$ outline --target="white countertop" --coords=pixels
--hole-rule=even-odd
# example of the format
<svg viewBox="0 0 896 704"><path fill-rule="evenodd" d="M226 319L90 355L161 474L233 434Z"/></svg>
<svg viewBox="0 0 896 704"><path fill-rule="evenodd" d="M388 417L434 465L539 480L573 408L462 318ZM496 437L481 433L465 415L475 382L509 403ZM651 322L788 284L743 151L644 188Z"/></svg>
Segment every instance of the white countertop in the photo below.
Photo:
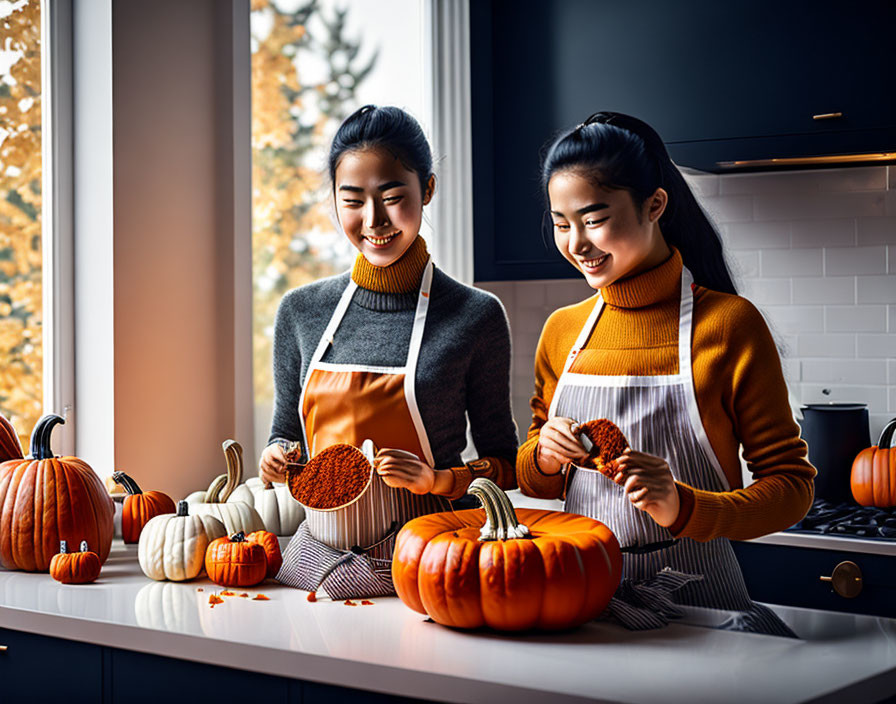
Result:
<svg viewBox="0 0 896 704"><path fill-rule="evenodd" d="M267 594L271 601L252 601L232 596L211 610L207 597L217 588L206 579L183 583L157 583L143 576L136 561L136 548L116 541L98 581L91 585L61 585L46 574L0 571L0 627L271 674L416 697L469 702L700 702L789 702L826 701L847 692L847 702L873 701L896 692L896 620L790 608L774 608L804 641L724 631L678 623L656 631L630 632L608 623L592 623L570 633L517 636L451 630L427 621L394 598L373 599L375 605L352 607L326 600L308 603L306 593L268 582L246 592ZM694 610L689 617L692 622L719 620L724 612Z"/></svg>

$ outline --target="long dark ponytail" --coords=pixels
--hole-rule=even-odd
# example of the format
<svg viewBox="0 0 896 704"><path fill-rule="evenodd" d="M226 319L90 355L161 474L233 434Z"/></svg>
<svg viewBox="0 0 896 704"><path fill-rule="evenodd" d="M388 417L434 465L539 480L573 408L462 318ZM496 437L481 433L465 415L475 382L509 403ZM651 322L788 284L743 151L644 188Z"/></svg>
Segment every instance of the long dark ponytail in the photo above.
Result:
<svg viewBox="0 0 896 704"><path fill-rule="evenodd" d="M737 293L725 260L718 231L699 204L679 171L670 158L660 136L646 123L629 115L613 112L597 112L577 127L564 133L550 145L543 160L542 181L546 199L549 180L555 172L567 170L582 170L606 188L624 188L630 192L638 213L646 200L661 186L668 194L668 204L658 223L666 242L679 250L685 265L693 274L697 284L716 291Z"/></svg>

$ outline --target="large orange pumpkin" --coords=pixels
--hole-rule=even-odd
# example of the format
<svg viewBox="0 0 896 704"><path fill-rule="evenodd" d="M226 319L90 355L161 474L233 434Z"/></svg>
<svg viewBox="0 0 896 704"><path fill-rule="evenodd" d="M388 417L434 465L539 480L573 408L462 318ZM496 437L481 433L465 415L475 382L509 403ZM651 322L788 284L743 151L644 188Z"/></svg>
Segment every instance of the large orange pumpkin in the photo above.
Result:
<svg viewBox="0 0 896 704"><path fill-rule="evenodd" d="M75 545L86 539L103 564L109 553L114 532L113 519L113 501L104 488L103 483L87 463L75 457L54 457L50 445L51 432L55 425L65 421L59 415L46 415L39 420L31 436L31 458L12 460L0 464L0 564L7 568L47 572L52 557L57 554L61 539Z"/></svg>
<svg viewBox="0 0 896 704"><path fill-rule="evenodd" d="M114 481L124 487L128 495L124 501L122 509L122 536L125 543L137 543L141 532L145 524L152 518L160 514L176 513L176 507L173 500L166 494L160 491L151 491L143 492L133 478L121 471L116 471L111 475Z"/></svg>
<svg viewBox="0 0 896 704"><path fill-rule="evenodd" d="M562 512L531 509L514 510L507 496L492 481L478 477L470 486L469 493L476 495L485 508L425 515L406 523L397 536L391 571L397 594L406 605L443 625L469 629L485 626L504 631L519 631L531 629L556 630L572 628L597 617L606 608L622 577L622 557L617 539L605 525L591 518Z"/></svg>
<svg viewBox="0 0 896 704"><path fill-rule="evenodd" d="M15 459L22 459L23 457L21 446L18 436L10 421L0 413L0 462Z"/></svg>
<svg viewBox="0 0 896 704"><path fill-rule="evenodd" d="M892 419L884 428L877 445L862 450L853 461L850 483L853 497L860 505L884 508L896 506L896 448L892 447L894 431L896 431L896 419Z"/></svg>

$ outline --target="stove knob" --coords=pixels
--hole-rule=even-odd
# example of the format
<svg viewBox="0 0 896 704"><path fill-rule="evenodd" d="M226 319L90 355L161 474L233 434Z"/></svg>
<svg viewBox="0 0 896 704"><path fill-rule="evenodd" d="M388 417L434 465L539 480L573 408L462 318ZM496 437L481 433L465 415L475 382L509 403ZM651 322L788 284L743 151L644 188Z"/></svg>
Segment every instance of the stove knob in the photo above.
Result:
<svg viewBox="0 0 896 704"><path fill-rule="evenodd" d="M838 564L834 569L831 576L821 576L819 581L831 583L833 591L843 598L855 598L861 593L863 584L861 571L858 565L851 561L845 561Z"/></svg>

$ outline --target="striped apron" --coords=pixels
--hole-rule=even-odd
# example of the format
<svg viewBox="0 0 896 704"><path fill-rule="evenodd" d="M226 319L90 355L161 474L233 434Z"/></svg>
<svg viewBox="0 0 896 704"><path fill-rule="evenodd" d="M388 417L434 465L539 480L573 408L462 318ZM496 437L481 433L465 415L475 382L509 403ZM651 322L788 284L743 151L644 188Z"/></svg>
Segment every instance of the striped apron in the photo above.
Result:
<svg viewBox="0 0 896 704"><path fill-rule="evenodd" d="M427 315L434 266L430 257L424 271L405 365L393 367L327 363L322 361L352 300L357 284L351 279L342 295L310 361L298 407L305 445L311 458L320 450L338 443L348 443L360 447L368 438L379 448L400 449L414 454L434 467L434 458L415 397L415 376ZM402 488L389 488L375 472L367 492L345 509L313 512L313 526L310 517L301 525L285 550L284 563L277 578L285 584L312 591L322 588L333 598L376 596L394 593L390 569L395 534L404 523L418 516L451 509L448 499L431 494L418 495Z"/></svg>
<svg viewBox="0 0 896 704"><path fill-rule="evenodd" d="M650 376L619 376L578 373L582 361L598 351L583 350L605 305L600 295L567 359L551 403L549 417L568 417L580 422L607 417L625 433L631 447L666 459L676 481L704 490L721 492L730 490L729 482L710 444L698 411L691 364L691 344L693 313L692 274L682 268L678 340L679 361L678 374ZM678 588L672 598L680 604L741 612L724 627L778 635L794 635L772 611L751 601L729 540L721 538L702 543L684 537L670 547L658 551L624 554L623 576L633 583L652 581L664 568L703 575ZM564 510L602 520L614 533L622 545L643 545L673 540L671 533L654 522L650 515L632 506L620 486L596 470L569 465Z"/></svg>

